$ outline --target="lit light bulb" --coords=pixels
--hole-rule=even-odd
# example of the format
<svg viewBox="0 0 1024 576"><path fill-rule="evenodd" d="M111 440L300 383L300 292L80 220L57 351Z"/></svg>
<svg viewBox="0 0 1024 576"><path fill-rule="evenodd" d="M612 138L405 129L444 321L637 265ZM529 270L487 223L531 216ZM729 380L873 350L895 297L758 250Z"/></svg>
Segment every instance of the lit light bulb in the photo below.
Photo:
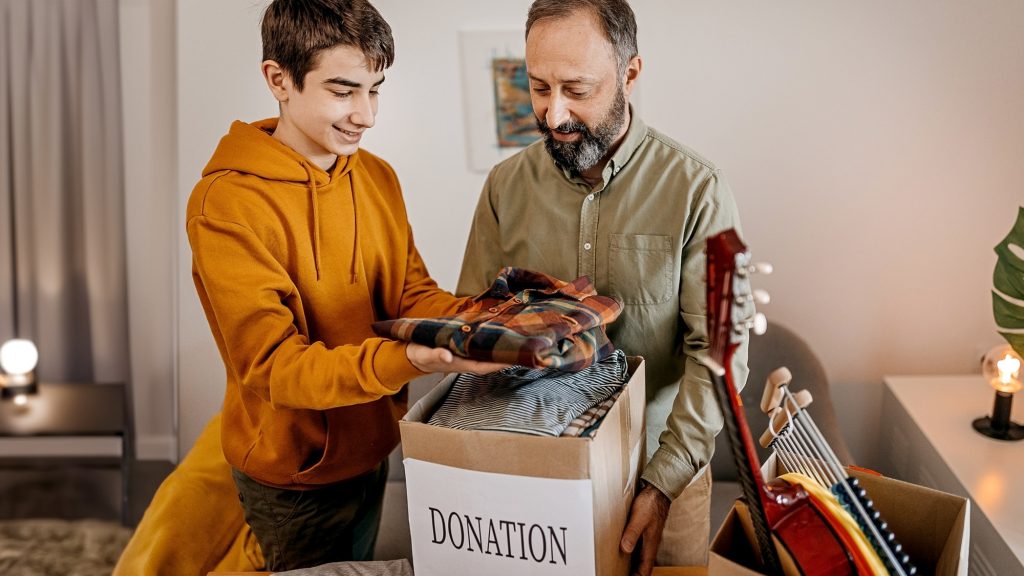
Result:
<svg viewBox="0 0 1024 576"><path fill-rule="evenodd" d="M12 339L0 346L0 367L6 373L13 376L28 374L34 370L38 361L38 351L35 345L31 341L24 339Z"/></svg>
<svg viewBox="0 0 1024 576"><path fill-rule="evenodd" d="M24 394L19 394L14 397L13 401L15 405L20 406L26 406L28 402L28 397Z"/></svg>
<svg viewBox="0 0 1024 576"><path fill-rule="evenodd" d="M1018 379L1021 365L1020 360L1007 353L1001 360L997 361L997 367L999 374L1000 381L1005 384L1009 384L1014 379Z"/></svg>
<svg viewBox="0 0 1024 576"><path fill-rule="evenodd" d="M982 373L992 387L1001 392L1014 393L1020 390L1024 385L1021 381L1021 370L1024 363L1019 355L1008 345L994 347L984 357L982 363Z"/></svg>

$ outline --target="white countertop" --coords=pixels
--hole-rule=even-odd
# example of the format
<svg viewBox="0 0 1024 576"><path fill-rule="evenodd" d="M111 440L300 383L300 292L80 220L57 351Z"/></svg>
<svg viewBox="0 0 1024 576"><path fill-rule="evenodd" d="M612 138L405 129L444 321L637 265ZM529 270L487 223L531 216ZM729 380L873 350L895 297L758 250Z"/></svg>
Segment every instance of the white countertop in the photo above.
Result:
<svg viewBox="0 0 1024 576"><path fill-rule="evenodd" d="M972 423L975 418L991 415L995 393L980 374L933 376L885 376L885 383L972 498L973 502L989 520L1019 560L1024 564L1024 441L1005 441L986 437L973 429ZM1024 392L1013 397L1012 421L1021 424L1024 420Z"/></svg>

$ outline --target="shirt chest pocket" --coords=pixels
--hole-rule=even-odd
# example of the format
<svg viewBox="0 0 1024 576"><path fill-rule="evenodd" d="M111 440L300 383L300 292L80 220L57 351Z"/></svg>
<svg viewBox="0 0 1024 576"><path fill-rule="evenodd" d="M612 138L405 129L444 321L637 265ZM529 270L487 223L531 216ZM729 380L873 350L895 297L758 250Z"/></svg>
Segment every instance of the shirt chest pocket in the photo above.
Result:
<svg viewBox="0 0 1024 576"><path fill-rule="evenodd" d="M613 234L609 236L609 287L613 295L621 299L625 305L638 305L661 304L670 300L675 293L673 268L672 237L667 235Z"/></svg>

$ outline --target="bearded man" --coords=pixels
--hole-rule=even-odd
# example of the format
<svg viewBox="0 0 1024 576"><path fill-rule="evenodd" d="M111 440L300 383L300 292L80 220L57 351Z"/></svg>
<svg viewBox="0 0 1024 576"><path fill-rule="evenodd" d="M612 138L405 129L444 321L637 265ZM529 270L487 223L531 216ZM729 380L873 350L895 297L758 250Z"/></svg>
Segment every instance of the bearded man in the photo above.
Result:
<svg viewBox="0 0 1024 576"><path fill-rule="evenodd" d="M711 477L708 466L723 419L706 370L696 361L709 347L705 316L705 238L740 224L736 205L720 171L709 161L643 123L628 102L643 67L637 51L635 16L626 0L535 0L526 22L526 61L533 111L544 138L494 167L485 182L473 220L457 292L465 295L483 292L503 265L537 270L567 280L589 275L599 293L618 298L624 305L620 318L608 327L608 335L619 349L646 358L648 459L620 546L627 553L640 543L637 573L647 576L654 565L698 565L707 563ZM731 371L739 388L747 378L745 329Z"/></svg>

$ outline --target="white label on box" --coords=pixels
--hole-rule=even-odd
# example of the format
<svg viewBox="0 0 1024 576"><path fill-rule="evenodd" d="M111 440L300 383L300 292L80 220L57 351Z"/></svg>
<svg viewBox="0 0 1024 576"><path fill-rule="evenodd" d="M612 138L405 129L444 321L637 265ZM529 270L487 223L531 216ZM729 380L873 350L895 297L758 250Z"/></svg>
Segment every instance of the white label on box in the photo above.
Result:
<svg viewBox="0 0 1024 576"><path fill-rule="evenodd" d="M472 471L411 459L404 459L414 566L417 576L462 576L579 575L595 573L593 498L591 481L538 478Z"/></svg>

